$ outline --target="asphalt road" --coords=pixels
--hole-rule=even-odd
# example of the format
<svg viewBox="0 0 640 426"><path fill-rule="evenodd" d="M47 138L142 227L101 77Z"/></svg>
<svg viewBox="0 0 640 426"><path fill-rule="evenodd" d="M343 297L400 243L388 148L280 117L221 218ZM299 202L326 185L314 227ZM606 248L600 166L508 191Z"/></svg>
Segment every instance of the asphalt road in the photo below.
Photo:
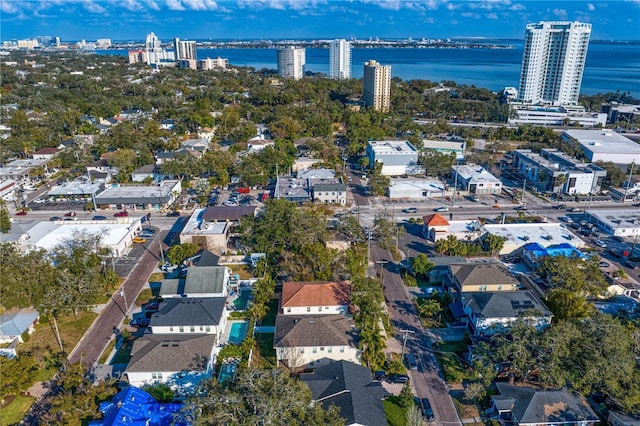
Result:
<svg viewBox="0 0 640 426"><path fill-rule="evenodd" d="M401 342L406 331L407 336L405 353L412 352L418 361L419 369L409 372L417 396L429 398L433 407L436 425L462 425L456 410L446 384L442 378L441 371L432 349L432 340L430 336L422 327L416 310L399 273L400 265L394 262L390 252L381 248L374 244L371 248L371 255L378 271L381 275L385 298L390 313L392 324Z"/></svg>

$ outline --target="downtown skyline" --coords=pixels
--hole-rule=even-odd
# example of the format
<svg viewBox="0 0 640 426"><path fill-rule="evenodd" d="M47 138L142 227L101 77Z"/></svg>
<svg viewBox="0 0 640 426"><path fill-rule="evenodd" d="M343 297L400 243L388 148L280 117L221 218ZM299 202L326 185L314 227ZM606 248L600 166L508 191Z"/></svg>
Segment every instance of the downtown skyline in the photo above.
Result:
<svg viewBox="0 0 640 426"><path fill-rule="evenodd" d="M420 1L400 0L220 0L132 0L114 1L92 0L46 0L24 1L6 0L0 3L2 29L0 35L2 41L47 35L61 37L63 42L85 39L140 40L145 34L154 31L163 41L175 37L204 40L252 39L397 38L470 38L474 37L523 39L525 24L544 20L580 21L591 23L593 27L592 40L640 40L640 1L542 1L520 0L451 1L437 0Z"/></svg>

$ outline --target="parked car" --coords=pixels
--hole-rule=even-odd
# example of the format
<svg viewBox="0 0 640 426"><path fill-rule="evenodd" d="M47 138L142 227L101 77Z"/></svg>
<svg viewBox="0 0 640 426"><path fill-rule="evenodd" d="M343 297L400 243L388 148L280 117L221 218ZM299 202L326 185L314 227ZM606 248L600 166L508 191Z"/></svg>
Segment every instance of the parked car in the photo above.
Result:
<svg viewBox="0 0 640 426"><path fill-rule="evenodd" d="M134 237L132 240L133 243L143 244L147 242L147 239L145 238L138 237Z"/></svg>
<svg viewBox="0 0 640 426"><path fill-rule="evenodd" d="M410 381L410 379L407 375L397 374L392 374L388 376L388 381L391 383L399 383L401 384Z"/></svg>
<svg viewBox="0 0 640 426"><path fill-rule="evenodd" d="M600 240L593 241L595 245L602 248L606 248L607 246L607 245L604 241Z"/></svg>
<svg viewBox="0 0 640 426"><path fill-rule="evenodd" d="M416 360L413 354L409 353L404 354L404 359L406 366L412 370L416 370L418 369L418 365Z"/></svg>
<svg viewBox="0 0 640 426"><path fill-rule="evenodd" d="M420 405L422 410L422 414L426 421L431 422L435 421L434 413L429 400L427 399L429 398L421 398L420 401Z"/></svg>
<svg viewBox="0 0 640 426"><path fill-rule="evenodd" d="M129 214L126 210L124 211L118 212L114 214L114 217L128 217L129 215Z"/></svg>
<svg viewBox="0 0 640 426"><path fill-rule="evenodd" d="M58 221L63 220L59 217L55 216L54 217L50 217L50 219L48 220L53 221Z"/></svg>
<svg viewBox="0 0 640 426"><path fill-rule="evenodd" d="M35 204L41 204L46 203L46 200L41 198L37 199L33 201Z"/></svg>
<svg viewBox="0 0 640 426"><path fill-rule="evenodd" d="M135 318L130 321L130 326L137 328L149 326L150 322L150 318Z"/></svg>
<svg viewBox="0 0 640 426"><path fill-rule="evenodd" d="M17 216L23 216L27 215L27 211L25 210L21 210L16 213Z"/></svg>
<svg viewBox="0 0 640 426"><path fill-rule="evenodd" d="M520 211L525 211L527 210L527 206L525 205L521 205L517 206L513 209Z"/></svg>
<svg viewBox="0 0 640 426"><path fill-rule="evenodd" d="M445 206L443 207L439 207L434 209L435 212L447 212L449 211L449 207Z"/></svg>
<svg viewBox="0 0 640 426"><path fill-rule="evenodd" d="M92 217L92 220L107 220L107 217L102 215L97 215Z"/></svg>
<svg viewBox="0 0 640 426"><path fill-rule="evenodd" d="M600 261L598 265L599 267L604 268L609 267L610 265L609 263L604 261Z"/></svg>
<svg viewBox="0 0 640 426"><path fill-rule="evenodd" d="M241 194L249 194L250 192L250 188L248 187L240 187L242 188L238 188L237 192Z"/></svg>
<svg viewBox="0 0 640 426"><path fill-rule="evenodd" d="M176 211L173 211L169 213L168 212L166 216L169 217L178 217L180 216L180 212Z"/></svg>
<svg viewBox="0 0 640 426"><path fill-rule="evenodd" d="M561 204L557 206L557 209L561 210L565 210L566 209L566 205L562 204Z"/></svg>
<svg viewBox="0 0 640 426"><path fill-rule="evenodd" d="M64 215L66 217L75 217L76 215L76 213L74 212L69 212Z"/></svg>
<svg viewBox="0 0 640 426"><path fill-rule="evenodd" d="M584 210L578 207L574 207L569 210L569 211L574 213L578 212L582 212Z"/></svg>
<svg viewBox="0 0 640 426"><path fill-rule="evenodd" d="M403 210L403 212L408 213L417 213L417 208L413 207L409 207L411 208L407 208Z"/></svg>
<svg viewBox="0 0 640 426"><path fill-rule="evenodd" d="M628 268L635 270L639 268L638 264L627 259L622 262L622 265Z"/></svg>
<svg viewBox="0 0 640 426"><path fill-rule="evenodd" d="M562 216L561 218L560 216L560 219L569 224L573 223L573 221L570 217L566 216Z"/></svg>

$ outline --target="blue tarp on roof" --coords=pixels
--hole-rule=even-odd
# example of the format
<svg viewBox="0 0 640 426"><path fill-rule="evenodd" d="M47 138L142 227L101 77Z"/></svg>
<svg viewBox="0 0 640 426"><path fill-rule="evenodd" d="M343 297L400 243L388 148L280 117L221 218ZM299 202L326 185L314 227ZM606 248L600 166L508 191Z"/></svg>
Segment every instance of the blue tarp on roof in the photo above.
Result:
<svg viewBox="0 0 640 426"><path fill-rule="evenodd" d="M130 386L116 394L112 400L108 402L104 402L100 404L100 410L103 414L103 419L90 422L90 426L171 426L173 424L174 415L179 412L183 405L180 403L160 403L148 393L136 387Z"/></svg>
<svg viewBox="0 0 640 426"><path fill-rule="evenodd" d="M527 244L523 248L525 251L530 253L533 258L536 258L546 256L553 256L551 257L559 256L585 258L585 254L581 252L575 247L568 243L562 243L545 247L536 242Z"/></svg>

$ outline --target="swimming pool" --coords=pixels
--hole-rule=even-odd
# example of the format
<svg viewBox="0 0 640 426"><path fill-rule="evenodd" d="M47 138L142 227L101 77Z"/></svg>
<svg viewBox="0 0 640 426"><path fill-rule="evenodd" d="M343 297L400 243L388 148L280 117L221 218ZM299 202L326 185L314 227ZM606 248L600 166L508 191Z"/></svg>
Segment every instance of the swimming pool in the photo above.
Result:
<svg viewBox="0 0 640 426"><path fill-rule="evenodd" d="M252 292L251 290L241 290L238 297L232 301L235 309L238 310L243 310L246 308L247 304L248 301L251 296Z"/></svg>
<svg viewBox="0 0 640 426"><path fill-rule="evenodd" d="M243 341L246 336L248 327L248 322L244 321L235 321L231 323L228 341L230 343L239 344Z"/></svg>

